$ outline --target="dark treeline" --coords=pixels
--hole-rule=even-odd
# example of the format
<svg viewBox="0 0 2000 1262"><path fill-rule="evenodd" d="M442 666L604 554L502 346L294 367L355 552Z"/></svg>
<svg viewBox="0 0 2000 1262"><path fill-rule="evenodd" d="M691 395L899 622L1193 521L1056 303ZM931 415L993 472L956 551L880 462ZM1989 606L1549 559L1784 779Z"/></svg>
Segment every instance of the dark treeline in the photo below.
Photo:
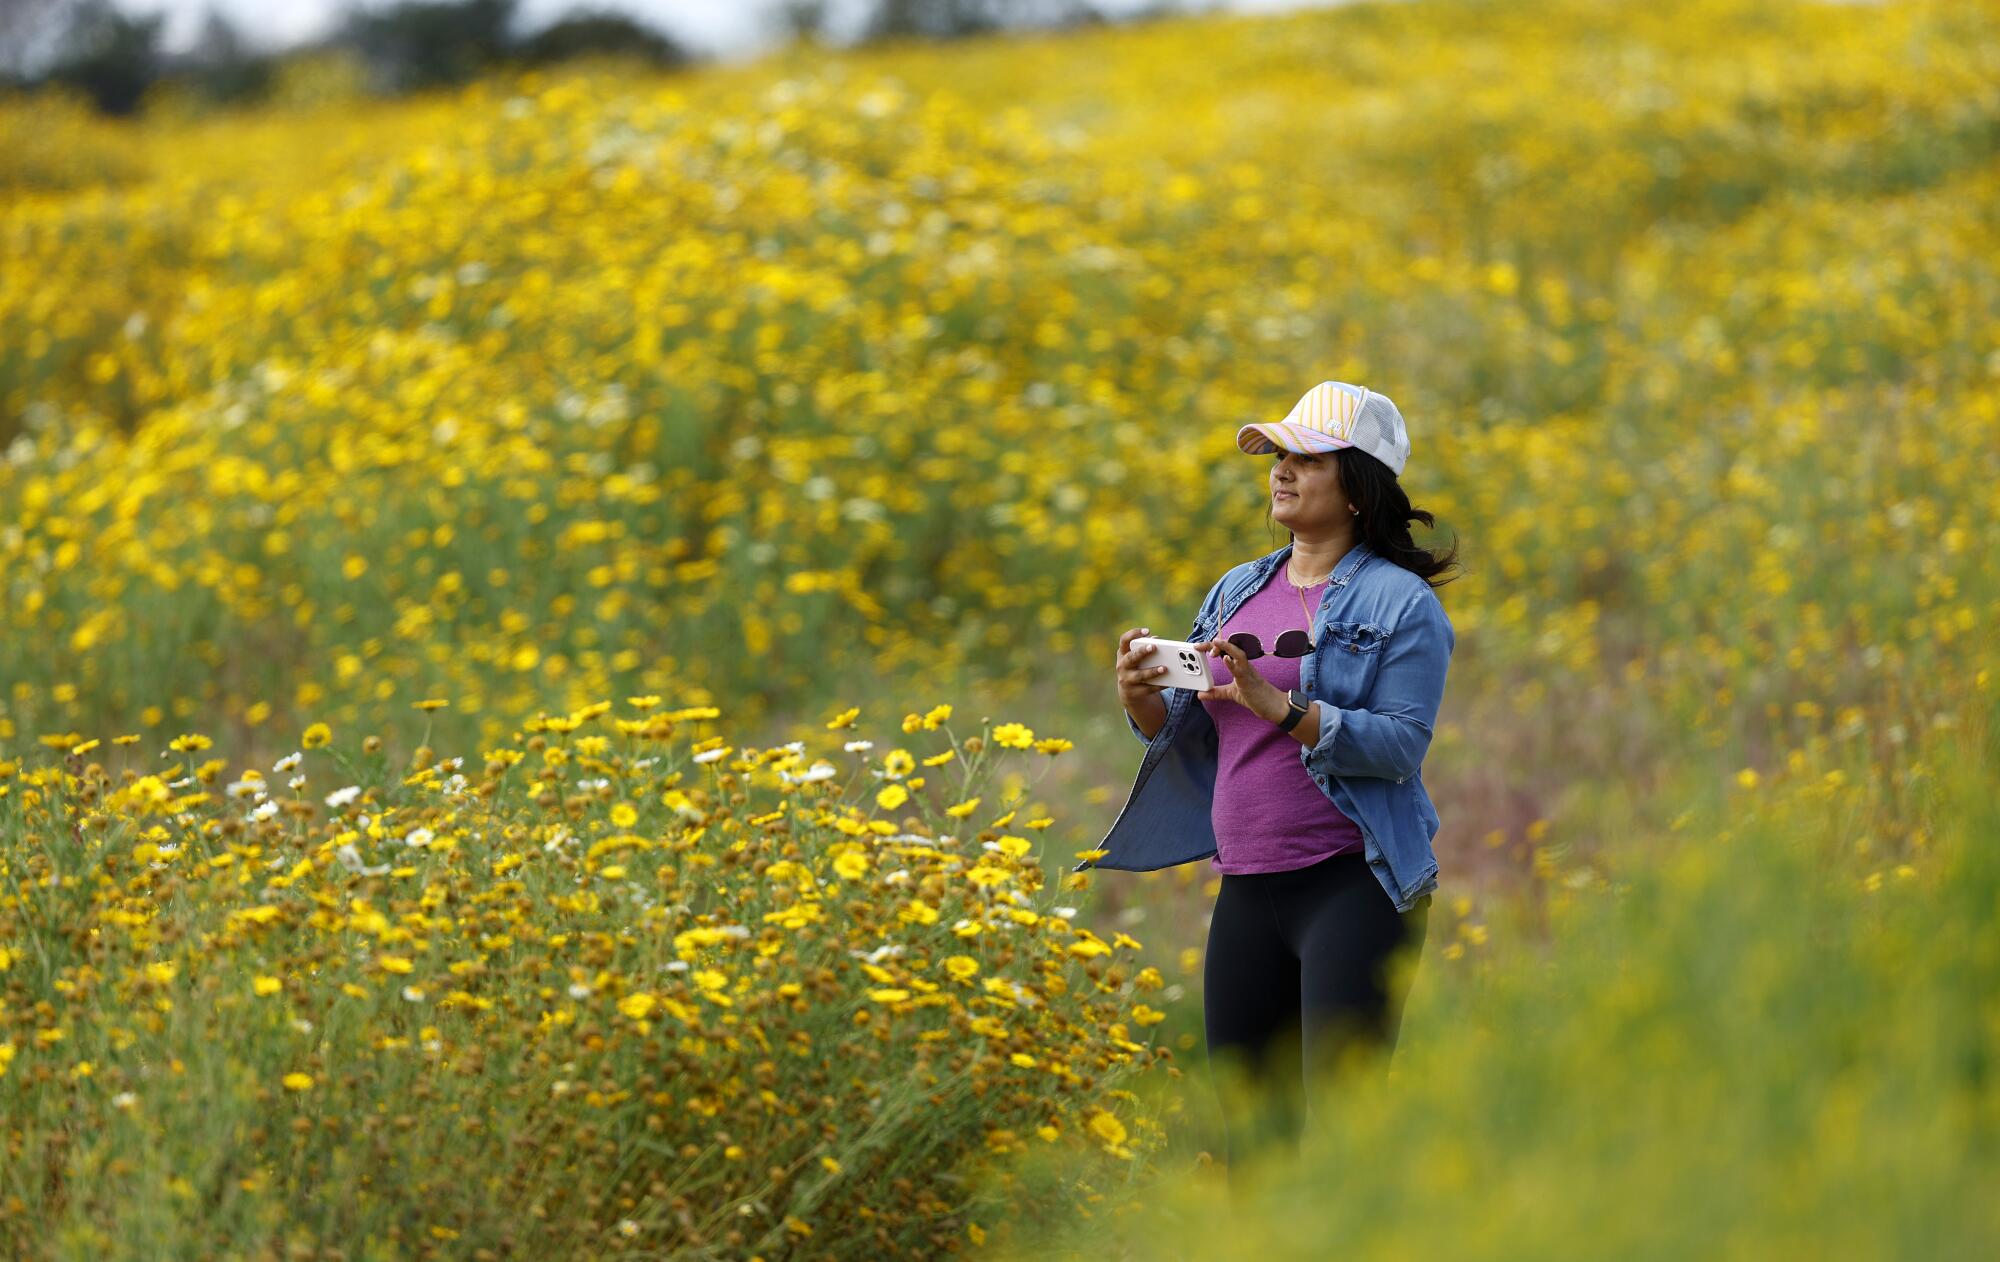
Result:
<svg viewBox="0 0 2000 1262"><path fill-rule="evenodd" d="M407 0L364 7L350 0L330 34L310 44L274 51L256 50L224 16L210 9L192 50L171 54L162 48L164 17L129 10L109 0L0 0L0 51L0 89L20 90L58 83L80 91L107 115L135 114L155 84L180 84L215 106L251 105L265 97L286 60L341 49L357 57L373 92L390 95L461 83L496 68L535 66L588 55L627 57L670 70L702 59L672 37L627 14L579 8L537 31L521 31L516 0ZM852 43L911 38L948 39L1012 29L1050 29L1109 21L1091 0L874 0ZM776 0L766 12L773 29L784 38L828 42L831 32L828 0ZM1123 21L1187 10L1175 0L1157 0L1142 11L1121 15Z"/></svg>

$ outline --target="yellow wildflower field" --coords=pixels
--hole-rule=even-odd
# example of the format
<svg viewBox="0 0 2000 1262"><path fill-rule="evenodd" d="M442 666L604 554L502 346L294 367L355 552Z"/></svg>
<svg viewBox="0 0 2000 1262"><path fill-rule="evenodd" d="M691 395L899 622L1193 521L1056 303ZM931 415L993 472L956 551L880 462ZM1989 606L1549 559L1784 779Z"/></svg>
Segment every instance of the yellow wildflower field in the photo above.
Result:
<svg viewBox="0 0 2000 1262"><path fill-rule="evenodd" d="M1001 1248L1147 1257L1232 1243L1193 1188L1136 1179L1209 1166L1198 1092L1201 864L1150 877L1073 876L1136 762L1107 666L1120 629L1183 626L1217 573L1285 543L1233 433L1330 378L1391 393L1411 423L1410 494L1462 548L1467 574L1441 591L1459 641L1429 763L1444 879L1390 1099L1370 1102L1274 1204L1258 1253L1461 1251L1540 1259L1638 1253L1971 1256L1994 1229L1967 1190L1992 1173L1994 1027L1978 1018L1995 875L1978 858L2000 610L2000 219L2000 13L1991 4L1430 0L844 52L807 49L672 77L583 65L399 101L303 97L256 113L100 121L55 97L0 99L0 1249L24 1256L420 1257L886 1257ZM1150 1239L1128 1226L1165 1203L1190 1210Z"/></svg>

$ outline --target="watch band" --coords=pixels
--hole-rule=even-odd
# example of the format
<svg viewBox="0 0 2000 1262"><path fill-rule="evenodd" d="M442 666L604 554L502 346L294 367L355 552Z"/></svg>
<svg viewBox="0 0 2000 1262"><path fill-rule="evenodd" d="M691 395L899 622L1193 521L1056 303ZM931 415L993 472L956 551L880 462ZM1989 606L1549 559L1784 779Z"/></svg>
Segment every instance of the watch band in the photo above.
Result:
<svg viewBox="0 0 2000 1262"><path fill-rule="evenodd" d="M1309 702L1299 690L1294 689L1288 693L1287 698L1291 710L1278 725L1279 731L1288 732L1302 720L1310 706Z"/></svg>

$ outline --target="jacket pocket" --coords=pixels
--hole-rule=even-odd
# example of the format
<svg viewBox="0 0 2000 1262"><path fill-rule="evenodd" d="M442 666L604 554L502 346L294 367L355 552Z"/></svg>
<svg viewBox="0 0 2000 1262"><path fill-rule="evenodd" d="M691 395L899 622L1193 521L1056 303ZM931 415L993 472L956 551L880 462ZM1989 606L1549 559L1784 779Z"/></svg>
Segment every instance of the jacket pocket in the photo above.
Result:
<svg viewBox="0 0 2000 1262"><path fill-rule="evenodd" d="M1388 631L1378 624L1355 621L1328 621L1315 652L1317 670L1325 690L1322 698L1339 708L1356 708L1370 695L1388 639Z"/></svg>

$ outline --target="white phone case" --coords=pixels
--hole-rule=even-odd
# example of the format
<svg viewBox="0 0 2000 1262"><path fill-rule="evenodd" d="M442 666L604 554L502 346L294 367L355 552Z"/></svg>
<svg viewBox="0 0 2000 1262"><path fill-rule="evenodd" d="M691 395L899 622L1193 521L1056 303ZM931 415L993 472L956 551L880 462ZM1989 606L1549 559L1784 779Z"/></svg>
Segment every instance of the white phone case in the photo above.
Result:
<svg viewBox="0 0 2000 1262"><path fill-rule="evenodd" d="M1181 687L1204 692L1215 685L1209 669L1209 656L1192 642L1152 637L1140 637L1132 642L1133 649L1145 652L1138 664L1143 668L1164 665L1168 667L1167 672L1148 681L1158 688Z"/></svg>

